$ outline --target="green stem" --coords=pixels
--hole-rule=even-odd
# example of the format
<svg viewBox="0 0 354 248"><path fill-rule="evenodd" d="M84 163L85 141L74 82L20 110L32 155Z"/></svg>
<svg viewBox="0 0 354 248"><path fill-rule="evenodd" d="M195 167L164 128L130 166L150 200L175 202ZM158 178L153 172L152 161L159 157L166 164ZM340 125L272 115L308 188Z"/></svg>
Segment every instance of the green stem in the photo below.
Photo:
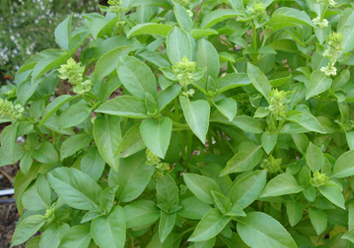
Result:
<svg viewBox="0 0 354 248"><path fill-rule="evenodd" d="M253 61L256 66L258 62L258 60L257 62L258 58L258 51L257 53L258 47L258 43L257 30L254 24L252 24L253 41L254 53L255 54L253 58L254 58Z"/></svg>
<svg viewBox="0 0 354 248"><path fill-rule="evenodd" d="M186 160L187 158L186 163L189 164L190 162L192 151L192 134L191 130L188 130L187 133L187 147Z"/></svg>
<svg viewBox="0 0 354 248"><path fill-rule="evenodd" d="M40 130L37 126L38 125L34 124L34 129L37 133L44 141L49 142L49 140L47 138Z"/></svg>

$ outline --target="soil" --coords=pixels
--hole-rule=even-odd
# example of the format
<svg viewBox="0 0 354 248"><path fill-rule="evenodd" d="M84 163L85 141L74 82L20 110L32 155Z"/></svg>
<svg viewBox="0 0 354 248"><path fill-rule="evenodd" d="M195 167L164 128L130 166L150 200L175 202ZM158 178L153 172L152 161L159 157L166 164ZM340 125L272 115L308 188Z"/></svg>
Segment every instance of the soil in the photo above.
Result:
<svg viewBox="0 0 354 248"><path fill-rule="evenodd" d="M15 203L0 203L0 248L6 248L10 247L12 237L18 220L20 216L17 210L17 207ZM10 189L14 187L13 182L14 178L16 174L19 169L17 165L10 165L8 166L0 167L0 190L5 189ZM13 195L8 196L4 196L0 197L0 200L7 199L14 199ZM20 245L18 246L13 246L16 248L24 248L26 245Z"/></svg>

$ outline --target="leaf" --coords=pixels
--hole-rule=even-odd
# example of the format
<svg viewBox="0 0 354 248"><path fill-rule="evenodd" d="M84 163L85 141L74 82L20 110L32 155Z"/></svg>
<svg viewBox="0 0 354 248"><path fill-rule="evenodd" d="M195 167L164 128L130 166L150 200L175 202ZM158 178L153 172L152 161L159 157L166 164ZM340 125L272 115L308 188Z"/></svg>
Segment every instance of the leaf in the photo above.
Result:
<svg viewBox="0 0 354 248"><path fill-rule="evenodd" d="M220 10L215 10L209 13L203 18L202 25L202 29L206 29L212 27L218 23L224 21L224 20L240 16L242 15L242 13L236 10L224 9L218 9Z"/></svg>
<svg viewBox="0 0 354 248"><path fill-rule="evenodd" d="M180 204L182 208L177 212L179 216L189 219L198 220L202 219L207 213L211 208L209 205L199 200L198 198L194 197L190 197L181 201L181 204Z"/></svg>
<svg viewBox="0 0 354 248"><path fill-rule="evenodd" d="M133 27L127 34L127 38L131 38L132 36L145 35L145 34L156 35L167 36L170 31L173 27L169 25L164 24L152 23L146 23L142 24L139 24Z"/></svg>
<svg viewBox="0 0 354 248"><path fill-rule="evenodd" d="M239 220L237 224L237 231L243 241L249 246L253 248L267 248L271 247L276 248L297 248L297 245L291 236L281 224L270 216L265 214L261 212L252 212L248 213L246 217Z"/></svg>
<svg viewBox="0 0 354 248"><path fill-rule="evenodd" d="M126 221L126 228L132 228L152 225L154 222L160 218L160 210L156 207L156 203L154 201L148 200L137 200L139 201L134 201L124 206L125 217Z"/></svg>
<svg viewBox="0 0 354 248"><path fill-rule="evenodd" d="M137 198L144 190L150 181L151 177L154 172L154 167L145 164L146 160L146 156L144 150L134 155L124 159L120 159L119 173L111 170L108 178L109 186L119 185L116 195L118 202L129 202Z"/></svg>
<svg viewBox="0 0 354 248"><path fill-rule="evenodd" d="M79 248L88 248L89 245L92 238L90 231L90 226L86 225L76 225L67 230L61 240L60 244L58 248L74 248L72 247Z"/></svg>
<svg viewBox="0 0 354 248"><path fill-rule="evenodd" d="M67 50L69 50L69 43L71 36L71 25L72 21L73 13L69 16L57 26L54 33L55 37L55 42L61 47Z"/></svg>
<svg viewBox="0 0 354 248"><path fill-rule="evenodd" d="M320 236L325 230L327 226L327 217L325 213L322 210L318 209L309 208L308 211L311 223L315 230L318 236Z"/></svg>
<svg viewBox="0 0 354 248"><path fill-rule="evenodd" d="M30 80L29 79L24 81L17 87L16 94L19 101L22 105L25 105L27 103L28 99L30 99L35 92L38 86L41 82L43 79L41 78L33 82Z"/></svg>
<svg viewBox="0 0 354 248"><path fill-rule="evenodd" d="M179 98L183 112L185 118L188 125L196 136L200 139L203 144L205 144L206 140L206 135L208 130L210 113L210 106L207 101L203 100L199 100L191 102L188 98L181 96Z"/></svg>
<svg viewBox="0 0 354 248"><path fill-rule="evenodd" d="M119 162L118 158L115 158L115 154L122 139L121 134L120 125L120 118L115 116L105 115L97 117L94 123L93 132L94 138L100 154L105 161L117 172L119 167Z"/></svg>
<svg viewBox="0 0 354 248"><path fill-rule="evenodd" d="M258 92L261 93L268 101L269 94L271 90L271 86L269 81L265 75L259 70L259 68L249 63L248 62L247 71L248 77L250 78L251 82Z"/></svg>
<svg viewBox="0 0 354 248"><path fill-rule="evenodd" d="M321 194L330 201L337 206L343 209L345 209L345 201L343 195L339 189L335 186L329 185L323 185L318 188Z"/></svg>
<svg viewBox="0 0 354 248"><path fill-rule="evenodd" d="M232 157L227 163L226 167L222 170L220 176L224 176L228 174L233 173L245 171L249 170L256 166L260 161L263 155L263 151L261 150L261 146L257 146L254 144L250 142L242 142L239 147L239 152Z"/></svg>
<svg viewBox="0 0 354 248"><path fill-rule="evenodd" d="M92 236L95 242L99 247L104 248L124 248L126 237L126 230L125 217L123 209L121 206L116 206L108 216L102 216L94 219L91 224L91 230Z"/></svg>
<svg viewBox="0 0 354 248"><path fill-rule="evenodd" d="M258 134L263 132L262 128L258 120L252 117L245 115L240 115L242 116L237 116L233 119L232 123L238 127L239 128L247 132L252 133Z"/></svg>
<svg viewBox="0 0 354 248"><path fill-rule="evenodd" d="M25 208L29 211L37 211L44 210L51 205L51 189L47 181L43 175L39 174L34 184L33 184L25 191L24 192L22 196L22 201Z"/></svg>
<svg viewBox="0 0 354 248"><path fill-rule="evenodd" d="M231 122L235 117L237 112L237 102L232 98L224 98L219 101L216 102L215 105L220 112Z"/></svg>
<svg viewBox="0 0 354 248"><path fill-rule="evenodd" d="M197 68L206 68L205 74L204 75L206 80L209 76L216 80L218 76L220 68L219 56L217 51L213 45L213 44L206 40L207 39L202 39L199 44L198 48L197 57Z"/></svg>
<svg viewBox="0 0 354 248"><path fill-rule="evenodd" d="M286 119L293 122L297 123L303 127L310 131L321 133L327 133L318 121L312 114L308 113L304 113L297 111L289 111L287 114Z"/></svg>
<svg viewBox="0 0 354 248"><path fill-rule="evenodd" d="M45 230L40 237L39 248L45 248L49 247L54 248L58 248L58 247L63 236L66 232L66 231L70 229L70 226L67 224L62 224L61 226L57 225L55 225L55 226Z"/></svg>
<svg viewBox="0 0 354 248"><path fill-rule="evenodd" d="M185 182L190 191L199 199L204 202L208 204L213 204L214 202L213 197L211 191L213 190L221 193L221 191L219 187L211 178L203 176L196 174L188 173L184 173L183 176Z"/></svg>
<svg viewBox="0 0 354 248"><path fill-rule="evenodd" d="M189 237L188 241L193 242L199 242L208 240L215 237L215 236L221 232L231 219L231 217L225 216L217 209L211 209L202 219L198 224L195 229L191 236Z"/></svg>
<svg viewBox="0 0 354 248"><path fill-rule="evenodd" d="M120 46L106 53L101 57L100 57L95 66L95 69L93 74L96 81L98 81L103 78L107 76L111 73L117 68L118 62L121 57L126 55L132 50L132 46Z"/></svg>
<svg viewBox="0 0 354 248"><path fill-rule="evenodd" d="M186 56L190 62L191 60L192 62L193 54L193 47L190 39L187 33L184 31L176 27L175 27L168 33L166 41L167 48L167 52L169 59L173 65L181 61L184 56Z"/></svg>
<svg viewBox="0 0 354 248"><path fill-rule="evenodd" d="M90 116L90 109L88 105L84 103L78 103L72 105L65 109L61 115L59 116L58 125L60 129L63 129L71 127L76 126L81 123L85 120Z"/></svg>
<svg viewBox="0 0 354 248"><path fill-rule="evenodd" d="M165 117L158 121L154 119L147 119L143 121L140 127L141 136L144 142L148 148L152 152L157 156L164 159L169 145L172 132L172 128L173 124L171 118Z"/></svg>
<svg viewBox="0 0 354 248"><path fill-rule="evenodd" d="M115 115L120 116L134 118L140 118L140 119L148 117L147 110L144 103L139 99L133 96L119 96L102 104L102 105L95 110L95 112L104 113L111 115Z"/></svg>
<svg viewBox="0 0 354 248"><path fill-rule="evenodd" d="M213 248L215 244L216 240L215 236L214 238L210 239L206 241L198 242L193 242L195 243L191 246L188 247L193 248Z"/></svg>
<svg viewBox="0 0 354 248"><path fill-rule="evenodd" d="M234 184L230 190L229 195L231 202L236 203L242 208L245 208L255 201L261 193L266 183L266 177L267 173L266 170L260 170L251 173L239 180Z"/></svg>
<svg viewBox="0 0 354 248"><path fill-rule="evenodd" d="M115 194L119 186L119 185L115 186L111 186L107 188L102 191L99 197L99 206L105 215L106 214L110 213L111 210L113 206L115 199Z"/></svg>
<svg viewBox="0 0 354 248"><path fill-rule="evenodd" d="M212 29L193 29L190 31L190 35L196 40L197 40L203 37L215 35L218 35L218 32L216 30Z"/></svg>
<svg viewBox="0 0 354 248"><path fill-rule="evenodd" d="M2 130L0 138L1 140L1 148L3 149L3 153L8 157L12 163L16 163L17 162L15 158L15 148L16 144L15 142L17 135L17 131L18 125L15 123L14 123L7 126Z"/></svg>
<svg viewBox="0 0 354 248"><path fill-rule="evenodd" d="M216 206L223 214L225 214L229 211L231 207L231 203L229 199L224 195L223 194L213 190L211 190L212 195Z"/></svg>
<svg viewBox="0 0 354 248"><path fill-rule="evenodd" d="M169 68L171 65L169 61L167 60L165 56L156 51L145 51L143 52L138 54L138 56L143 58L143 59L148 61L154 64L160 68L167 67Z"/></svg>
<svg viewBox="0 0 354 248"><path fill-rule="evenodd" d="M17 226L11 242L11 247L19 245L23 243L29 239L32 236L45 224L46 220L45 216L39 215L32 215L19 222L21 223Z"/></svg>
<svg viewBox="0 0 354 248"><path fill-rule="evenodd" d="M229 74L225 76L218 79L217 79L216 83L218 91L217 94L219 94L231 89L251 84L251 80L250 79L246 73L232 73L234 74Z"/></svg>
<svg viewBox="0 0 354 248"><path fill-rule="evenodd" d="M140 151L145 148L146 148L146 146L141 136L140 129L140 123L139 123L129 129L123 137L120 143L114 156L116 156L120 158L125 158L130 156Z"/></svg>
<svg viewBox="0 0 354 248"><path fill-rule="evenodd" d="M43 112L42 117L42 118L39 124L40 126L44 124L55 112L65 104L70 101L77 97L75 96L65 95L61 95L53 100L52 102L47 105Z"/></svg>
<svg viewBox="0 0 354 248"><path fill-rule="evenodd" d="M328 77L323 73L320 71L313 71L311 75L310 81L306 92L306 100L310 99L312 97L320 94L324 92L329 89L332 83L332 79Z"/></svg>
<svg viewBox="0 0 354 248"><path fill-rule="evenodd" d="M290 200L287 201L286 205L286 209L290 225L293 227L299 223L302 218L303 214L303 208L301 202L296 202L290 199Z"/></svg>
<svg viewBox="0 0 354 248"><path fill-rule="evenodd" d="M43 163L44 164L53 164L58 162L59 161L59 157L57 152L51 143L47 142L42 142L44 143L41 143L37 150L36 149L33 153L33 158L39 162Z"/></svg>
<svg viewBox="0 0 354 248"><path fill-rule="evenodd" d="M322 152L321 149L316 146L311 142L310 142L307 148L306 155L306 160L307 164L311 170L313 172L321 170L324 163L324 157Z"/></svg>
<svg viewBox="0 0 354 248"><path fill-rule="evenodd" d="M159 230L158 230L161 243L165 241L168 236L172 231L175 225L176 219L176 214L168 214L161 210L161 213L159 225Z"/></svg>
<svg viewBox="0 0 354 248"><path fill-rule="evenodd" d="M51 186L67 205L71 206L71 207L83 210L89 210L95 207L98 203L99 196L102 190L100 186L95 182L95 180L86 174L78 170L73 168L68 168L63 167L52 170L48 174L48 180Z"/></svg>
<svg viewBox="0 0 354 248"><path fill-rule="evenodd" d="M284 39L280 40L277 40L268 45L270 47L274 49L275 50L279 50L285 52L292 53L296 53L298 52L298 48L296 43L292 40Z"/></svg>
<svg viewBox="0 0 354 248"><path fill-rule="evenodd" d="M263 191L260 197L269 197L283 195L288 194L292 194L297 193L303 190L303 187L299 185L295 178L290 174L288 173L282 173L275 177L270 180Z"/></svg>
<svg viewBox="0 0 354 248"><path fill-rule="evenodd" d="M276 144L277 143L278 135L277 133L270 134L269 131L265 131L262 135L261 140L262 140L262 144L263 148L268 155L271 151L272 151Z"/></svg>
<svg viewBox="0 0 354 248"><path fill-rule="evenodd" d="M333 172L332 177L338 178L342 178L347 177L354 175L354 166L352 162L354 161L354 150L352 150L342 154L336 161L333 168Z"/></svg>
<svg viewBox="0 0 354 248"><path fill-rule="evenodd" d="M186 9L180 5L176 3L172 3L174 4L174 13L177 21L180 27L184 29L185 31L190 32L193 26L193 22Z"/></svg>
<svg viewBox="0 0 354 248"><path fill-rule="evenodd" d="M168 174L167 174L162 177L157 179L156 186L156 188L157 194L156 194L158 206L159 207L164 211L169 214L175 213L174 212L175 208L179 203L179 190L174 179ZM165 207L164 208L160 207L161 205Z"/></svg>
<svg viewBox="0 0 354 248"><path fill-rule="evenodd" d="M293 26L306 25L311 27L315 27L314 26L310 18L306 13L294 8L285 7L281 7L274 11L270 19L270 20L269 24L272 26L272 30L276 31L277 30L286 27Z"/></svg>
<svg viewBox="0 0 354 248"><path fill-rule="evenodd" d="M172 101L178 96L183 86L178 84L177 85L173 85L162 91L157 94L156 100L158 104L159 111L161 111Z"/></svg>
<svg viewBox="0 0 354 248"><path fill-rule="evenodd" d="M149 67L145 63L134 57L130 56L124 56L119 59L118 67L117 70L118 76L120 80L127 90L135 96L139 98L145 102L147 92L151 94L155 97L157 93L156 87L157 83L154 75Z"/></svg>
<svg viewBox="0 0 354 248"><path fill-rule="evenodd" d="M86 135L88 134L77 134L70 137L66 140L63 143L60 148L60 156L61 160L63 160L68 157L69 157L86 146L91 142L92 138L93 137Z"/></svg>
<svg viewBox="0 0 354 248"><path fill-rule="evenodd" d="M87 154L83 156L80 163L80 167L82 171L90 176L95 180L97 181L101 178L103 171L105 167L105 161L100 154L97 148L98 147L91 147Z"/></svg>

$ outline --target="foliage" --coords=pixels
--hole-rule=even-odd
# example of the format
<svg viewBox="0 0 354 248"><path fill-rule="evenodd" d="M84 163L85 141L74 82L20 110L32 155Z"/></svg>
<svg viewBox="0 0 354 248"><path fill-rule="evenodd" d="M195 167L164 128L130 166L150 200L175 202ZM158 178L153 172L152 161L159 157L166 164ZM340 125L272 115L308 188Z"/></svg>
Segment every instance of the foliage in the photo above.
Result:
<svg viewBox="0 0 354 248"><path fill-rule="evenodd" d="M68 13L73 12L77 17L81 16L84 12L98 10L97 5L98 0L69 1L47 0L2 0L0 6L0 19L1 23L0 28L1 39L0 44L0 55L2 58L0 61L1 70L6 74L13 75L16 70L18 70L20 65L24 63L30 56L45 49L57 47L55 42L53 33L56 26L66 17ZM79 21L82 19L76 19Z"/></svg>
<svg viewBox="0 0 354 248"><path fill-rule="evenodd" d="M39 230L43 235L31 239L25 247L252 247L256 248L311 247L352 247L354 242L352 177L354 173L353 91L354 6L350 2L329 0L305 1L263 1L215 0L208 1L128 0L111 0L108 7L100 6L106 15L92 13L84 15L86 24L72 31L72 14L55 29L55 40L62 49L49 49L33 56L22 65L16 76L16 87L2 87L2 122L11 122L1 134L0 166L20 161L21 170L15 178L15 197L22 218L13 237L12 245L23 243ZM69 80L73 87L73 94L53 97L55 88L61 78ZM71 59L73 54L87 38L91 45L81 53L79 62ZM15 139L25 136L25 142L20 146ZM117 88L122 91L122 95L112 97Z"/></svg>

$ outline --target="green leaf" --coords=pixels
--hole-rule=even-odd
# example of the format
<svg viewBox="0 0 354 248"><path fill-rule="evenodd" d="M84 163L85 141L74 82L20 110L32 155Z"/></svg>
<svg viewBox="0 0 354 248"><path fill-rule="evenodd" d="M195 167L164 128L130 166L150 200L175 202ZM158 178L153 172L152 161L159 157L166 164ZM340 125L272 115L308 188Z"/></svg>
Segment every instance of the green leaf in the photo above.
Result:
<svg viewBox="0 0 354 248"><path fill-rule="evenodd" d="M216 83L218 91L217 93L219 94L231 89L251 84L251 80L250 79L246 73L232 73L234 74L229 74L225 76L218 79L217 79Z"/></svg>
<svg viewBox="0 0 354 248"><path fill-rule="evenodd" d="M115 152L117 151L118 147L122 140L120 127L119 122L120 124L120 118L115 116L105 115L97 117L94 123L93 132L94 138L100 154L105 161L117 172L119 167L119 162L118 158L115 158Z"/></svg>
<svg viewBox="0 0 354 248"><path fill-rule="evenodd" d="M33 158L39 162L45 164L53 164L58 162L59 160L58 152L55 149L51 143L47 142L42 142L44 143L41 143L37 150L36 149L33 153Z"/></svg>
<svg viewBox="0 0 354 248"><path fill-rule="evenodd" d="M261 72L259 68L249 63L248 64L247 69L247 73L249 78L251 81L251 82L258 92L261 93L268 101L269 94L271 90L271 85L269 81L265 75Z"/></svg>
<svg viewBox="0 0 354 248"><path fill-rule="evenodd" d="M221 191L219 187L211 178L203 176L197 174L187 173L183 173L183 177L186 184L190 191L199 199L204 202L208 204L213 204L214 202L213 197L211 191L213 190L221 193Z"/></svg>
<svg viewBox="0 0 354 248"><path fill-rule="evenodd" d="M45 248L49 247L54 248L58 248L59 245L62 238L66 232L67 231L71 228L70 227L68 224L62 224L61 226L57 225L55 225L55 226L45 230L40 237L39 248Z"/></svg>
<svg viewBox="0 0 354 248"><path fill-rule="evenodd" d="M250 116L244 115L240 115L242 116L236 116L232 122L235 125L239 128L247 132L252 133L258 134L263 132L262 128L258 120Z"/></svg>
<svg viewBox="0 0 354 248"><path fill-rule="evenodd" d="M83 210L89 210L95 207L98 203L99 196L102 190L100 186L95 182L95 180L86 174L78 170L73 168L68 168L63 167L53 170L48 173L48 180L51 186L67 205L71 206L71 207Z"/></svg>
<svg viewBox="0 0 354 248"><path fill-rule="evenodd" d="M337 206L343 209L345 209L345 201L343 195L339 189L338 188L338 187L330 185L323 185L318 188L321 194L330 201Z"/></svg>
<svg viewBox="0 0 354 248"><path fill-rule="evenodd" d="M143 24L139 24L132 28L127 34L127 38L129 38L133 36L143 35L147 34L154 35L168 36L167 35L173 27L169 25L164 24L152 23L147 23Z"/></svg>
<svg viewBox="0 0 354 248"><path fill-rule="evenodd" d="M191 248L213 248L215 244L216 240L215 236L214 238L210 239L206 241L198 242L193 242L195 243L191 246L188 247Z"/></svg>
<svg viewBox="0 0 354 248"><path fill-rule="evenodd" d="M189 237L188 241L193 242L199 242L208 240L215 237L215 236L221 232L231 219L231 217L225 216L217 209L211 209L202 219L198 224L195 229L191 236Z"/></svg>
<svg viewBox="0 0 354 248"><path fill-rule="evenodd" d="M224 215L232 217L238 216L242 216L242 217L246 216L246 214L242 209L237 203L234 203L231 207L229 211Z"/></svg>
<svg viewBox="0 0 354 248"><path fill-rule="evenodd" d="M290 174L288 173L282 173L275 177L270 180L263 191L261 195L261 197L269 197L283 195L288 194L292 194L297 193L303 190L303 187L299 185L295 178Z"/></svg>
<svg viewBox="0 0 354 248"><path fill-rule="evenodd" d="M309 141L307 137L304 133L299 133L301 134L291 134L292 139L294 142L300 153L301 152L302 154L306 153L308 145L309 145Z"/></svg>
<svg viewBox="0 0 354 248"><path fill-rule="evenodd" d="M346 239L350 241L352 243L354 243L354 229L352 229L350 230L341 237L342 239Z"/></svg>
<svg viewBox="0 0 354 248"><path fill-rule="evenodd" d="M312 97L320 94L324 92L329 89L332 83L332 79L326 76L323 72L319 71L313 71L311 75L310 81L306 92L306 100L310 99Z"/></svg>
<svg viewBox="0 0 354 248"><path fill-rule="evenodd" d="M32 215L21 221L19 225L17 226L11 242L11 247L19 245L23 243L29 239L32 236L45 224L46 220L44 216L40 215Z"/></svg>
<svg viewBox="0 0 354 248"><path fill-rule="evenodd" d="M158 104L159 111L161 111L172 101L178 96L183 86L178 84L177 85L173 85L162 91L157 94L156 100Z"/></svg>
<svg viewBox="0 0 354 248"><path fill-rule="evenodd" d="M72 21L73 13L69 16L57 26L54 33L55 37L55 41L58 45L64 49L69 50L69 43L71 36L71 25Z"/></svg>
<svg viewBox="0 0 354 248"><path fill-rule="evenodd" d="M2 130L0 138L1 140L1 148L3 149L3 153L9 158L12 163L16 163L17 161L15 158L15 148L16 144L15 142L17 135L17 131L18 125L15 123L12 124L7 126Z"/></svg>
<svg viewBox="0 0 354 248"><path fill-rule="evenodd" d="M227 163L226 167L221 172L220 176L224 176L228 174L233 173L245 171L249 170L256 166L260 161L263 155L263 150L262 152L261 146L257 146L254 144L250 142L242 142L239 147L239 152L232 157Z"/></svg>
<svg viewBox="0 0 354 248"><path fill-rule="evenodd" d="M268 45L270 47L274 49L275 50L279 50L285 52L292 53L296 53L298 52L298 48L296 43L292 40L284 39L280 40L277 40Z"/></svg>
<svg viewBox="0 0 354 248"><path fill-rule="evenodd" d="M168 174L167 174L162 177L157 179L156 185L156 189L157 193L156 194L158 206L159 207L165 212L170 214L174 213L175 206L179 204L179 190L174 179ZM160 207L161 205L165 207Z"/></svg>
<svg viewBox="0 0 354 248"><path fill-rule="evenodd" d="M174 3L174 13L178 23L180 27L184 29L185 31L190 32L193 26L193 22L186 9L180 5L176 3Z"/></svg>
<svg viewBox="0 0 354 248"><path fill-rule="evenodd" d="M216 10L212 11L206 15L203 19L202 24L202 29L206 29L212 27L218 23L224 21L224 20L240 16L242 15L242 13L236 10L226 9L218 9L220 10Z"/></svg>
<svg viewBox="0 0 354 248"><path fill-rule="evenodd" d="M124 206L125 217L126 221L126 228L133 228L152 225L154 222L160 218L160 210L156 207L156 203L154 201L148 200L137 200L139 201L134 201Z"/></svg>
<svg viewBox="0 0 354 248"><path fill-rule="evenodd" d="M22 105L25 105L26 103L31 97L33 95L41 81L43 81L43 78L40 78L33 82L29 79L24 81L17 87L16 92L17 97L19 101Z"/></svg>
<svg viewBox="0 0 354 248"><path fill-rule="evenodd" d="M205 79L207 79L209 75L210 76L215 80L217 79L219 73L220 67L219 56L217 51L213 45L213 44L206 40L207 39L202 39L199 44L198 48L197 57L197 67L200 68L206 68L205 74Z"/></svg>
<svg viewBox="0 0 354 248"><path fill-rule="evenodd" d="M53 100L52 102L47 105L43 112L42 117L42 118L39 124L40 126L44 124L53 114L65 104L70 101L77 97L75 96L65 95L61 95Z"/></svg>
<svg viewBox="0 0 354 248"><path fill-rule="evenodd" d="M67 230L61 240L60 244L58 248L74 248L72 247L79 248L88 248L89 245L92 238L90 231L90 226L86 225L76 225Z"/></svg>
<svg viewBox="0 0 354 248"><path fill-rule="evenodd" d="M146 156L144 150L134 155L124 159L120 159L119 169L119 173L111 170L108 178L109 186L119 185L116 195L118 202L129 202L135 199L143 192L150 180L154 172L154 167L145 164L146 160Z"/></svg>
<svg viewBox="0 0 354 248"><path fill-rule="evenodd" d="M352 150L344 153L337 159L333 168L333 172L332 177L338 178L342 178L347 177L354 175L354 166L352 162L354 161L354 150Z"/></svg>
<svg viewBox="0 0 354 248"><path fill-rule="evenodd" d="M327 217L325 213L322 210L318 209L309 208L308 211L311 223L315 230L318 236L320 236L325 230L327 226Z"/></svg>
<svg viewBox="0 0 354 248"><path fill-rule="evenodd" d="M261 193L266 183L266 177L267 173L265 169L260 171L256 171L251 173L239 180L234 184L230 190L229 195L230 200L234 203L237 203L242 209L245 208L255 201Z"/></svg>
<svg viewBox="0 0 354 248"><path fill-rule="evenodd" d="M102 105L95 110L95 112L104 113L111 115L115 115L120 116L134 118L148 118L147 110L144 103L139 99L133 96L119 96L102 104Z"/></svg>
<svg viewBox="0 0 354 248"><path fill-rule="evenodd" d="M199 200L198 198L194 197L190 197L181 201L181 205L182 209L181 209L177 212L181 217L189 219L198 220L202 219L207 213L211 208L209 205Z"/></svg>
<svg viewBox="0 0 354 248"><path fill-rule="evenodd" d="M93 137L86 135L88 134L78 134L68 138L68 139L64 141L60 149L60 156L61 160L63 160L68 157L74 154L86 146L91 142L92 138Z"/></svg>
<svg viewBox="0 0 354 248"><path fill-rule="evenodd" d="M184 56L186 56L190 62L191 60L192 62L193 54L193 47L190 39L188 35L185 31L180 29L176 27L175 27L168 33L166 42L167 46L167 52L169 59L173 65L181 61Z"/></svg>
<svg viewBox="0 0 354 248"><path fill-rule="evenodd" d="M235 117L237 112L237 102L232 98L224 98L219 101L216 102L215 105L220 112L231 122Z"/></svg>
<svg viewBox="0 0 354 248"><path fill-rule="evenodd" d="M264 149L267 154L268 154L272 151L276 144L277 143L278 135L277 133L270 134L268 130L263 133L261 138L262 142L263 149Z"/></svg>
<svg viewBox="0 0 354 248"><path fill-rule="evenodd" d="M296 202L292 200L288 200L286 204L286 209L290 225L293 227L299 223L302 218L303 214L303 208L301 202Z"/></svg>
<svg viewBox="0 0 354 248"><path fill-rule="evenodd" d="M130 156L140 151L145 148L146 148L146 146L141 136L140 129L140 123L139 123L129 129L123 137L120 143L114 156L116 156L120 158L125 158Z"/></svg>
<svg viewBox="0 0 354 248"><path fill-rule="evenodd" d="M145 63L134 57L130 56L124 56L119 59L118 67L117 70L118 76L120 80L127 90L135 96L139 98L145 102L147 92L151 94L155 97L157 92L156 87L157 83L154 75L149 67Z"/></svg>
<svg viewBox="0 0 354 248"><path fill-rule="evenodd" d="M81 123L89 117L91 112L90 108L87 104L83 103L78 103L70 106L64 110L64 111L59 117L58 123L59 129L63 129L79 125Z"/></svg>
<svg viewBox="0 0 354 248"><path fill-rule="evenodd" d="M103 171L105 167L105 161L100 154L97 148L98 147L92 146L94 147L91 147L87 154L83 156L81 160L80 167L82 171L90 176L97 181L101 178Z"/></svg>
<svg viewBox="0 0 354 248"><path fill-rule="evenodd" d="M22 201L25 208L29 211L37 211L44 210L51 205L51 189L47 181L43 175L39 174L34 184L33 184L25 190L22 196Z"/></svg>
<svg viewBox="0 0 354 248"><path fill-rule="evenodd" d="M154 119L147 119L143 121L140 127L141 136L148 149L152 151L155 155L163 159L164 159L169 145L172 132L172 128L173 124L171 118L165 117L158 121Z"/></svg>
<svg viewBox="0 0 354 248"><path fill-rule="evenodd" d="M172 231L175 225L176 219L176 214L168 214L163 211L161 211L161 214L159 224L159 230L158 230L161 243L165 241L168 236Z"/></svg>
<svg viewBox="0 0 354 248"><path fill-rule="evenodd" d="M104 214L109 214L113 206L115 199L115 194L119 186L119 185L115 186L112 186L107 188L102 191L99 197L99 205Z"/></svg>
<svg viewBox="0 0 354 248"><path fill-rule="evenodd" d="M321 170L324 163L324 157L322 152L320 148L319 148L311 142L310 142L307 148L306 155L306 160L307 164L311 170L313 172Z"/></svg>
<svg viewBox="0 0 354 248"><path fill-rule="evenodd" d="M215 203L218 209L224 214L225 214L229 211L231 207L231 203L229 199L224 195L223 194L213 190L211 190L212 195Z"/></svg>
<svg viewBox="0 0 354 248"><path fill-rule="evenodd" d="M104 248L124 248L126 237L126 230L125 217L123 209L121 206L116 206L108 216L102 216L94 219L91 224L91 230L92 236L95 242L99 247Z"/></svg>
<svg viewBox="0 0 354 248"><path fill-rule="evenodd" d="M188 98L181 96L179 98L183 112L185 118L188 125L196 136L200 139L203 144L205 144L206 140L206 135L208 130L210 113L210 106L207 101L203 100L199 100L191 102Z"/></svg>
<svg viewBox="0 0 354 248"><path fill-rule="evenodd" d="M308 113L304 113L297 111L289 111L287 114L286 119L293 122L297 123L303 127L310 131L321 133L327 133L318 121L312 114Z"/></svg>
<svg viewBox="0 0 354 248"><path fill-rule="evenodd" d="M285 27L294 26L305 25L309 26L314 27L314 26L310 18L306 13L294 8L285 7L281 7L274 11L270 19L270 20L269 24L272 26L272 30L276 31L277 30Z"/></svg>
<svg viewBox="0 0 354 248"><path fill-rule="evenodd" d="M95 66L95 70L93 74L96 81L98 81L103 78L107 76L117 68L118 62L121 57L126 55L132 50L132 46L120 46L106 53L101 57L100 57Z"/></svg>
<svg viewBox="0 0 354 248"><path fill-rule="evenodd" d="M252 212L248 213L246 217L239 220L237 224L237 231L243 241L249 246L253 248L267 248L271 247L276 248L297 248L297 245L291 236L281 224L270 216L265 214L261 212Z"/></svg>
<svg viewBox="0 0 354 248"><path fill-rule="evenodd" d="M138 56L143 58L143 59L147 60L152 63L159 67L159 68L168 67L168 69L171 65L169 61L167 60L165 56L156 51L145 51L143 52L138 54Z"/></svg>
<svg viewBox="0 0 354 248"><path fill-rule="evenodd" d="M215 35L218 35L218 32L216 30L212 29L193 29L190 31L190 35L196 40L197 40L203 37Z"/></svg>

